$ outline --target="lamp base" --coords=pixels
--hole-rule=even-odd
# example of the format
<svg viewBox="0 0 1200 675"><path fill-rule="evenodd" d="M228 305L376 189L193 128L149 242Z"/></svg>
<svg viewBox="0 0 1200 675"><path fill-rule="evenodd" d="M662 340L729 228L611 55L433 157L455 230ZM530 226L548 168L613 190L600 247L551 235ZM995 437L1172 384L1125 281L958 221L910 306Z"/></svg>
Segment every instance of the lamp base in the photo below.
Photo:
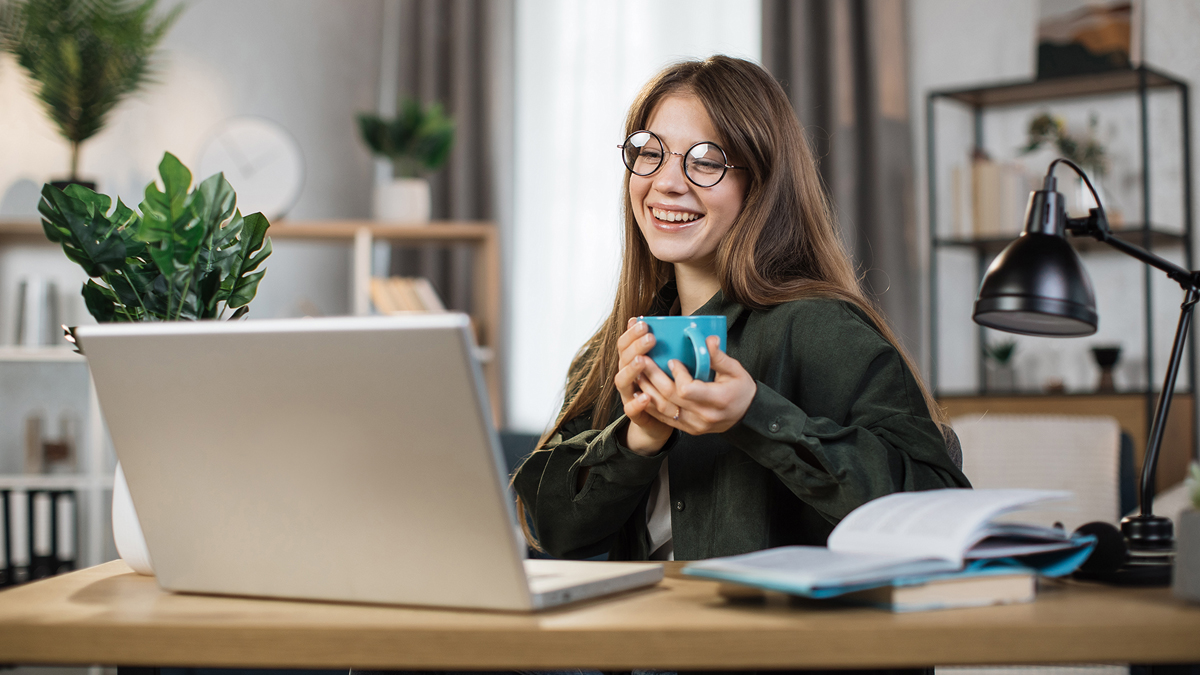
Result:
<svg viewBox="0 0 1200 675"><path fill-rule="evenodd" d="M1171 585L1173 564L1169 561L1152 563L1128 561L1116 570L1094 571L1086 571L1078 570L1072 574L1075 579L1100 582L1113 585L1123 586L1166 587Z"/></svg>
<svg viewBox="0 0 1200 675"><path fill-rule="evenodd" d="M1124 539L1124 546L1116 543L1109 561L1101 564L1101 569L1080 569L1073 574L1073 578L1126 586L1171 586L1175 554L1172 522L1167 518L1151 515L1139 515L1124 518L1121 523L1121 533ZM1112 538L1117 539L1115 531ZM1119 565L1112 568L1119 561Z"/></svg>

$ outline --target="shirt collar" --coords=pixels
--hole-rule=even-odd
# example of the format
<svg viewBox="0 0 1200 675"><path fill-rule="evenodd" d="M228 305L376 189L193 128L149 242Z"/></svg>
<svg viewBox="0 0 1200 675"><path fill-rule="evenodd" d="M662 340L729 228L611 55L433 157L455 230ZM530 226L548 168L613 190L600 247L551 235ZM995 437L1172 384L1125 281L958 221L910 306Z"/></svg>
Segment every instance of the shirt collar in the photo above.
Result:
<svg viewBox="0 0 1200 675"><path fill-rule="evenodd" d="M742 305L731 299L727 299L722 291L718 290L716 294L693 313L697 315L723 315L727 318L727 326L732 326L744 310ZM675 280L666 282L657 294L649 315L667 315L678 297Z"/></svg>

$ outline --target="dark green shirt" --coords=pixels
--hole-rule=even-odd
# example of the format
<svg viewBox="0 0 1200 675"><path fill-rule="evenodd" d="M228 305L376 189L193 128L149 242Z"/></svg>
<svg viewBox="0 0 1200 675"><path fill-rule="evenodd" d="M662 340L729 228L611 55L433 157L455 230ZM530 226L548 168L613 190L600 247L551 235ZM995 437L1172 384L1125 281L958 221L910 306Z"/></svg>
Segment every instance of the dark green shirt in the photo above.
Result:
<svg viewBox="0 0 1200 675"><path fill-rule="evenodd" d="M823 545L834 525L853 509L870 500L892 492L969 486L968 480L952 462L938 426L931 419L920 389L898 352L854 305L831 299L801 299L761 311L748 309L717 294L695 314L725 314L728 326L727 351L757 380L757 391L742 421L724 433L698 436L676 433L665 449L654 457L642 457L619 444L617 431L629 422L623 414L603 429L592 429L590 414L566 421L543 451L533 453L518 469L513 484L525 503L541 545L555 558L585 558L608 552L610 559L643 560L650 554L645 512L649 489L667 456L675 559L690 560L737 554L788 544ZM583 466L591 469L581 489L576 490L578 473Z"/></svg>

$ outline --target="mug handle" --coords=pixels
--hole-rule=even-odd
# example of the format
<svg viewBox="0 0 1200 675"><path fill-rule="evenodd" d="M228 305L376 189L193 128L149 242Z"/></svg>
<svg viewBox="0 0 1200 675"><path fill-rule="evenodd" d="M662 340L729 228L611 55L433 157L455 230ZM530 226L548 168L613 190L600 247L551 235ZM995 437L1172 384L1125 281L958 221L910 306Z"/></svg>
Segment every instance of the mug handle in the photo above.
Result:
<svg viewBox="0 0 1200 675"><path fill-rule="evenodd" d="M710 355L706 345L706 337L694 323L684 328L684 334L692 343L696 365L696 371L694 375L694 379L705 381L709 381L711 376Z"/></svg>

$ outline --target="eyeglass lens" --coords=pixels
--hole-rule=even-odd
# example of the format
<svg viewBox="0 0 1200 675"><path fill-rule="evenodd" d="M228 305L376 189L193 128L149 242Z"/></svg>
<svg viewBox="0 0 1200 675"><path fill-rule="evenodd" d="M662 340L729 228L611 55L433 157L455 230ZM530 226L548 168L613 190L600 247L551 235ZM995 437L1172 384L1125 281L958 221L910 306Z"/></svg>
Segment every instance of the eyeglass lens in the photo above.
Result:
<svg viewBox="0 0 1200 675"><path fill-rule="evenodd" d="M726 171L726 158L722 150L714 144L702 142L694 145L683 155L683 168L686 177L699 187L711 187L721 180ZM648 176L658 170L664 162L668 154L658 136L649 131L639 131L629 136L623 146L623 157L626 167L633 173L640 176Z"/></svg>

